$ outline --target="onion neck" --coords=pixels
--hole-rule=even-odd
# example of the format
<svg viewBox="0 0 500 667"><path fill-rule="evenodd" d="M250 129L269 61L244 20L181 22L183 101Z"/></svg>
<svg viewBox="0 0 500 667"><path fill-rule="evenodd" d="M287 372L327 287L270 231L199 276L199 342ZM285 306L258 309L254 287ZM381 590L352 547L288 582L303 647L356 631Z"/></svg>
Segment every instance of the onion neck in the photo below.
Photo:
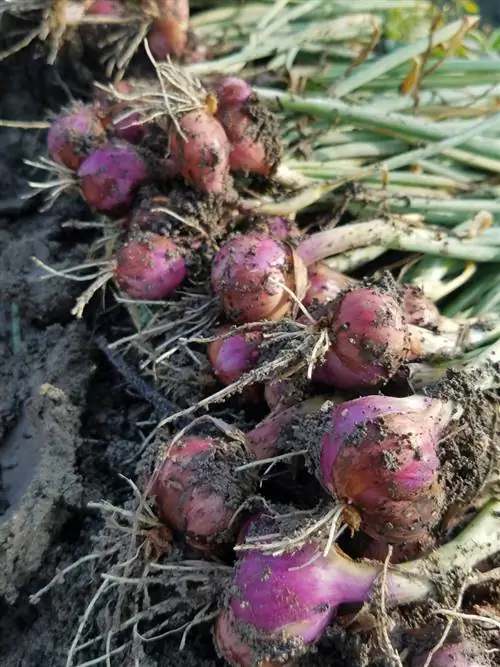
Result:
<svg viewBox="0 0 500 667"><path fill-rule="evenodd" d="M433 593L442 577L453 571L464 575L484 560L497 552L500 539L500 500L492 500L482 509L470 523L456 538L422 558L395 566L390 566L387 572L388 599L391 605L407 604L419 601ZM328 560L335 572L335 577L331 580L335 587L335 594L338 604L345 602L362 602L368 600L373 591L373 585L382 572L383 568L382 564L374 561L353 561L335 547L328 556Z"/></svg>

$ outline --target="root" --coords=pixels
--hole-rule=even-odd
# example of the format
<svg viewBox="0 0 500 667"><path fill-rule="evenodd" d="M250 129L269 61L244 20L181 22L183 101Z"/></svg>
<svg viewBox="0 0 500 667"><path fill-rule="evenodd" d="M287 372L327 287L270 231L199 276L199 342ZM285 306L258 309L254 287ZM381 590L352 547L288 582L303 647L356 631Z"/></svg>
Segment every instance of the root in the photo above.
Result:
<svg viewBox="0 0 500 667"><path fill-rule="evenodd" d="M389 545L382 572L381 572L379 588L379 608L378 612L375 616L376 620L376 628L380 647L390 662L395 667L403 667L403 663L399 654L392 644L389 634L388 623L388 617L386 605L387 583L387 574L393 550L393 546Z"/></svg>
<svg viewBox="0 0 500 667"><path fill-rule="evenodd" d="M434 656L444 645L453 625L454 621L453 614L446 624L442 634L436 645L432 648L427 657L423 667L429 667L431 664ZM454 609L452 610L452 614L459 612L465 591L469 583L469 579L467 577L463 583L462 583Z"/></svg>
<svg viewBox="0 0 500 667"><path fill-rule="evenodd" d="M241 376L238 380L215 393L198 401L198 402L160 422L157 428L161 428L170 423L215 403L219 403L236 394L253 384L274 378L280 372L285 372L295 366L297 370L307 367L318 360L319 351L315 349L317 341L315 333L309 331L305 326L290 320L280 320L282 321L267 324L272 332L264 335L264 339L260 347L262 361L256 368ZM248 328L244 324L245 328L235 327L232 331L232 335ZM315 358L311 361L313 351ZM190 343L189 338L185 344ZM192 341L197 342L198 338Z"/></svg>
<svg viewBox="0 0 500 667"><path fill-rule="evenodd" d="M293 535L284 535L280 532L266 535L252 536L247 537L245 543L236 545L234 548L235 552L253 550L258 550L275 555L280 555L292 549L298 549L307 543L313 536L317 537L324 533L325 526L329 525L328 538L324 552L325 557L330 550L339 534L338 528L344 508L342 505L336 504L332 508L317 519L308 522L305 527L299 527ZM278 516L277 519L284 518Z"/></svg>
<svg viewBox="0 0 500 667"><path fill-rule="evenodd" d="M35 192L29 193L25 197L31 197L43 190L46 202L40 211L45 211L49 210L62 193L74 188L78 193L80 191L76 177L72 171L50 159L42 156L38 161L24 160L26 165L42 170L56 176L54 179L40 182L34 181L29 181L28 184Z"/></svg>
<svg viewBox="0 0 500 667"><path fill-rule="evenodd" d="M127 7L128 13L122 17L91 15L86 14L88 2L77 3L66 0L47 0L38 2L34 0L17 7L14 1L8 11L13 15L24 16L32 13L38 21L38 26L30 31L18 41L0 54L0 62L28 47L34 40L38 39L42 42L48 42L49 50L47 57L47 62L53 65L64 43L69 39L74 31L82 26L104 26L109 29L113 26L119 26L118 39L124 35L123 26L133 26L133 30L124 33L129 36L135 36L127 47L118 50L114 57L113 68L124 70L128 65L135 52L146 35L153 17L145 16L132 2ZM36 12L42 13L36 18ZM112 59L112 55L107 58ZM141 26L138 30L137 25Z"/></svg>
<svg viewBox="0 0 500 667"><path fill-rule="evenodd" d="M493 618L493 617L481 615L464 613L455 610L439 608L435 613L449 617L451 620L455 618L457 619L466 620L476 623L485 624L488 626L500 629L500 617Z"/></svg>
<svg viewBox="0 0 500 667"><path fill-rule="evenodd" d="M119 46L114 45L114 50L124 49L123 55L108 61L108 66L112 69L123 70L137 49L139 43L143 43L147 55L155 71L157 78L157 85L148 84L140 86L131 94L125 94L117 90L115 86L98 86L113 98L129 105L128 114L131 111L140 115L141 123L150 123L155 121L166 128L173 123L182 139L186 139L179 125L178 119L188 112L205 107L207 100L207 93L199 80L178 65L174 65L170 59L162 63L157 62L151 52L146 36L150 24L142 24L138 32L129 46L125 46L125 35L117 36L116 40Z"/></svg>
<svg viewBox="0 0 500 667"><path fill-rule="evenodd" d="M183 650L189 631L198 624L212 621L218 613L216 602L219 596L214 589L214 579L221 577L221 587L232 570L229 566L204 561L160 562L171 549L171 543L166 544L161 554L148 551L148 539L153 531L170 531L156 517L147 500L147 491L143 495L131 480L121 477L129 484L135 499L134 508L118 507L107 502L93 503L89 507L99 509L105 518L108 532L105 538L115 546L104 553L113 557L114 564L101 574L102 582L92 597L83 615L73 638L65 667L88 667L93 665L108 664L111 657L129 652L133 655L142 650L144 645L176 633L181 633L179 650ZM88 629L96 623L101 630L93 636L88 634ZM104 614L105 629L97 622L98 614ZM98 554L83 558L81 562L96 558ZM81 659L84 651L90 657L86 661ZM177 592L185 588L184 595ZM76 567L77 562L66 571Z"/></svg>

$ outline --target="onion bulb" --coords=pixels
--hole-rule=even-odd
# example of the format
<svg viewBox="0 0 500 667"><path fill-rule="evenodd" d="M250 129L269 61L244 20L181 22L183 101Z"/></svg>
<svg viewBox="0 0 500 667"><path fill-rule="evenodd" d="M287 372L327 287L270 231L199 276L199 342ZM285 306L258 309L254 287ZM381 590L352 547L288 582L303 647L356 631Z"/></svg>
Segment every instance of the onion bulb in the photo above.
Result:
<svg viewBox="0 0 500 667"><path fill-rule="evenodd" d="M420 539L439 521L444 505L444 494L438 455L438 442L453 413L452 405L436 399L416 395L405 398L397 398L382 396L367 396L336 405L332 408L330 425L321 442L317 470L319 480L326 489L341 501L349 505L359 516L361 528L370 536L396 544Z"/></svg>
<svg viewBox="0 0 500 667"><path fill-rule="evenodd" d="M177 246L170 238L160 235L150 233L129 241L118 250L115 257L115 279L117 283L127 294L131 299L150 300L159 300L164 299L171 295L183 281L186 275L186 266L185 261Z"/></svg>
<svg viewBox="0 0 500 667"><path fill-rule="evenodd" d="M238 524L231 525L235 512L253 491L252 478L247 475L232 475L232 469L237 459L235 449L236 443L204 436L184 436L167 448L152 478L151 493L155 498L157 508L161 518L173 528L184 535L189 543L201 549L209 548L214 544L223 544L237 532Z"/></svg>
<svg viewBox="0 0 500 667"><path fill-rule="evenodd" d="M274 173L281 159L282 153L279 125L275 116L260 102L250 86L243 80L236 77L226 77L219 81L214 90L218 103L217 116L222 124L232 145L230 157L231 170L259 174L268 178Z"/></svg>
<svg viewBox="0 0 500 667"><path fill-rule="evenodd" d="M221 301L227 317L237 324L279 319L290 311L292 304L291 292L296 292L300 299L300 293L306 281L306 268L296 256L292 248L283 242L260 233L251 233L246 235L236 236L226 241L215 257L212 267L211 280L214 291Z"/></svg>
<svg viewBox="0 0 500 667"><path fill-rule="evenodd" d="M97 146L105 141L106 137L104 128L93 107L91 106L78 105L72 111L62 114L53 121L47 135L47 145L48 151L53 160L73 171L77 171L84 160L95 150Z"/></svg>
<svg viewBox="0 0 500 667"><path fill-rule="evenodd" d="M126 142L116 140L108 142L97 149L82 162L77 173L85 201L100 212L110 215L120 215L132 205L137 189L148 181L148 168L145 160L135 147Z"/></svg>

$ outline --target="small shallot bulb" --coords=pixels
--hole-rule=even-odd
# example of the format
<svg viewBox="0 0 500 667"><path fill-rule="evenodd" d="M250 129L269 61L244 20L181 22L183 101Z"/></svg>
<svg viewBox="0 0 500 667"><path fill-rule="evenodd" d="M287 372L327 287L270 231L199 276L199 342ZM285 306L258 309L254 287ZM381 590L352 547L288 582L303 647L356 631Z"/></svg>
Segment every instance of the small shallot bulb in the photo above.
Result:
<svg viewBox="0 0 500 667"><path fill-rule="evenodd" d="M262 340L262 333L257 330L253 331L247 331L219 338L208 345L207 352L215 374L223 384L228 385L233 383L238 380L241 376L255 367L259 357L259 344ZM232 328L229 326L225 326L218 332L222 335L226 334Z"/></svg>
<svg viewBox="0 0 500 667"><path fill-rule="evenodd" d="M326 307L326 319L331 343L324 362L316 368L313 376L315 380L341 389L350 390L373 386L378 386L389 380L399 369L406 358L408 349L408 334L402 308L396 299L389 293L370 287L358 287L343 293Z"/></svg>
<svg viewBox="0 0 500 667"><path fill-rule="evenodd" d="M249 479L241 475L234 475L232 471L236 458L233 451L235 443L225 441L205 436L184 436L168 448L152 478L151 493L155 498L160 518L184 536L194 546L204 549L215 543L224 543L238 530L238 524L230 525L235 513L252 490Z"/></svg>
<svg viewBox="0 0 500 667"><path fill-rule="evenodd" d="M279 127L276 117L260 102L250 86L243 80L236 77L226 77L219 81L214 90L218 103L217 115L225 130L232 145L230 160L231 170L259 174L266 177L272 175L281 160L282 150Z"/></svg>
<svg viewBox="0 0 500 667"><path fill-rule="evenodd" d="M274 238L286 241L300 238L301 234L299 227L295 222L289 219L277 216L266 219L260 220L256 228Z"/></svg>
<svg viewBox="0 0 500 667"><path fill-rule="evenodd" d="M205 109L197 109L187 113L179 119L178 124L183 136L179 132L176 126L172 125L169 137L172 169L178 172L193 187L205 193L212 194L221 194L226 186L229 173L229 158L231 147L223 127L218 120Z"/></svg>
<svg viewBox="0 0 500 667"><path fill-rule="evenodd" d="M318 478L326 489L357 512L363 529L368 535L394 544L418 540L437 524L443 510L444 496L437 450L440 437L452 417L453 405L439 400L417 395L404 398L396 398L376 395L363 397L337 405L332 408L330 424L320 445L318 469Z"/></svg>
<svg viewBox="0 0 500 667"><path fill-rule="evenodd" d="M213 290L221 301L227 317L237 324L279 319L287 314L292 306L292 298L289 292L295 292L300 298L300 292L306 282L306 268L290 246L281 241L259 233L252 233L231 238L221 248L214 259L211 276Z"/></svg>
<svg viewBox="0 0 500 667"><path fill-rule="evenodd" d="M428 667L492 667L492 663L489 659L484 648L473 642L464 639L458 642L447 644L434 653ZM411 667L424 667L427 663L428 653L415 658L411 663Z"/></svg>
<svg viewBox="0 0 500 667"><path fill-rule="evenodd" d="M140 186L146 183L148 179L148 168L145 160L135 147L126 142L117 140L108 142L97 149L83 161L77 173L84 198L88 204L103 213L110 215L121 215L131 207L137 190Z"/></svg>
<svg viewBox="0 0 500 667"><path fill-rule="evenodd" d="M314 397L283 409L279 409L272 412L260 422L256 426L246 433L246 440L247 448L255 459L264 459L274 457L280 453L280 447L279 442L286 428L300 423L301 417L315 412L320 409L324 403L324 399L320 397Z"/></svg>
<svg viewBox="0 0 500 667"><path fill-rule="evenodd" d="M82 163L96 148L100 144L106 140L105 130L93 107L80 105L69 112L62 114L53 121L47 135L47 145L48 151L53 160L73 171L77 171Z"/></svg>
<svg viewBox="0 0 500 667"><path fill-rule="evenodd" d="M171 295L183 281L186 275L186 266L185 261L177 246L170 238L160 235L151 233L129 241L117 251L115 259L116 265L114 273L116 282L127 294L131 299L150 300L159 300L164 299Z"/></svg>
<svg viewBox="0 0 500 667"><path fill-rule="evenodd" d="M157 0L156 4L158 11L158 17L153 22L148 34L148 43L152 54L157 61L166 61L168 57L179 58L185 53L188 40L188 28L190 11L189 4L189 0Z"/></svg>
<svg viewBox="0 0 500 667"><path fill-rule="evenodd" d="M308 288L303 300L304 305L307 307L315 305L323 305L333 300L346 288L354 285L355 281L341 273L329 268L325 263L319 263L308 268Z"/></svg>

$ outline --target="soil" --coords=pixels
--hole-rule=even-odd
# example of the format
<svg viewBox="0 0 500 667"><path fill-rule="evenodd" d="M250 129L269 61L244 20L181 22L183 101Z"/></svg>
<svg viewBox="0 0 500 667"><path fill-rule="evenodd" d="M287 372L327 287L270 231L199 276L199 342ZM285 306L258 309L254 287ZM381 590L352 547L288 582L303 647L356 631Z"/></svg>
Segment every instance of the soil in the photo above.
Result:
<svg viewBox="0 0 500 667"><path fill-rule="evenodd" d="M41 272L32 261L33 255L50 265L76 264L84 260L93 232L62 225L69 221L90 219L88 211L75 199L62 198L50 211L40 212L40 198L23 198L33 171L22 162L43 152L45 131L0 128L0 597L0 664L4 667L64 667L72 638L89 601L89 593L100 585L97 573L85 565L70 573L33 605L30 600L56 573L93 550L93 540L102 527L101 517L87 505L105 499L116 504L125 503L130 491L121 475L134 475L134 458L144 438L141 423L157 419L155 406L161 410L166 406L136 382L125 381L123 372L101 352L97 337L121 326L120 314L111 306L100 302L89 309L84 321L75 321L69 313L82 284L56 278L40 281ZM35 48L0 63L0 118L27 121L38 120L88 91L88 74L84 67L70 67L64 58L57 67L48 67ZM210 623L194 628L183 651L179 653L179 637L164 639L150 656L115 664L146 667L224 667L213 646ZM316 651L299 663L301 667L364 667L379 664L370 659L362 635L348 636L337 626L319 643Z"/></svg>

